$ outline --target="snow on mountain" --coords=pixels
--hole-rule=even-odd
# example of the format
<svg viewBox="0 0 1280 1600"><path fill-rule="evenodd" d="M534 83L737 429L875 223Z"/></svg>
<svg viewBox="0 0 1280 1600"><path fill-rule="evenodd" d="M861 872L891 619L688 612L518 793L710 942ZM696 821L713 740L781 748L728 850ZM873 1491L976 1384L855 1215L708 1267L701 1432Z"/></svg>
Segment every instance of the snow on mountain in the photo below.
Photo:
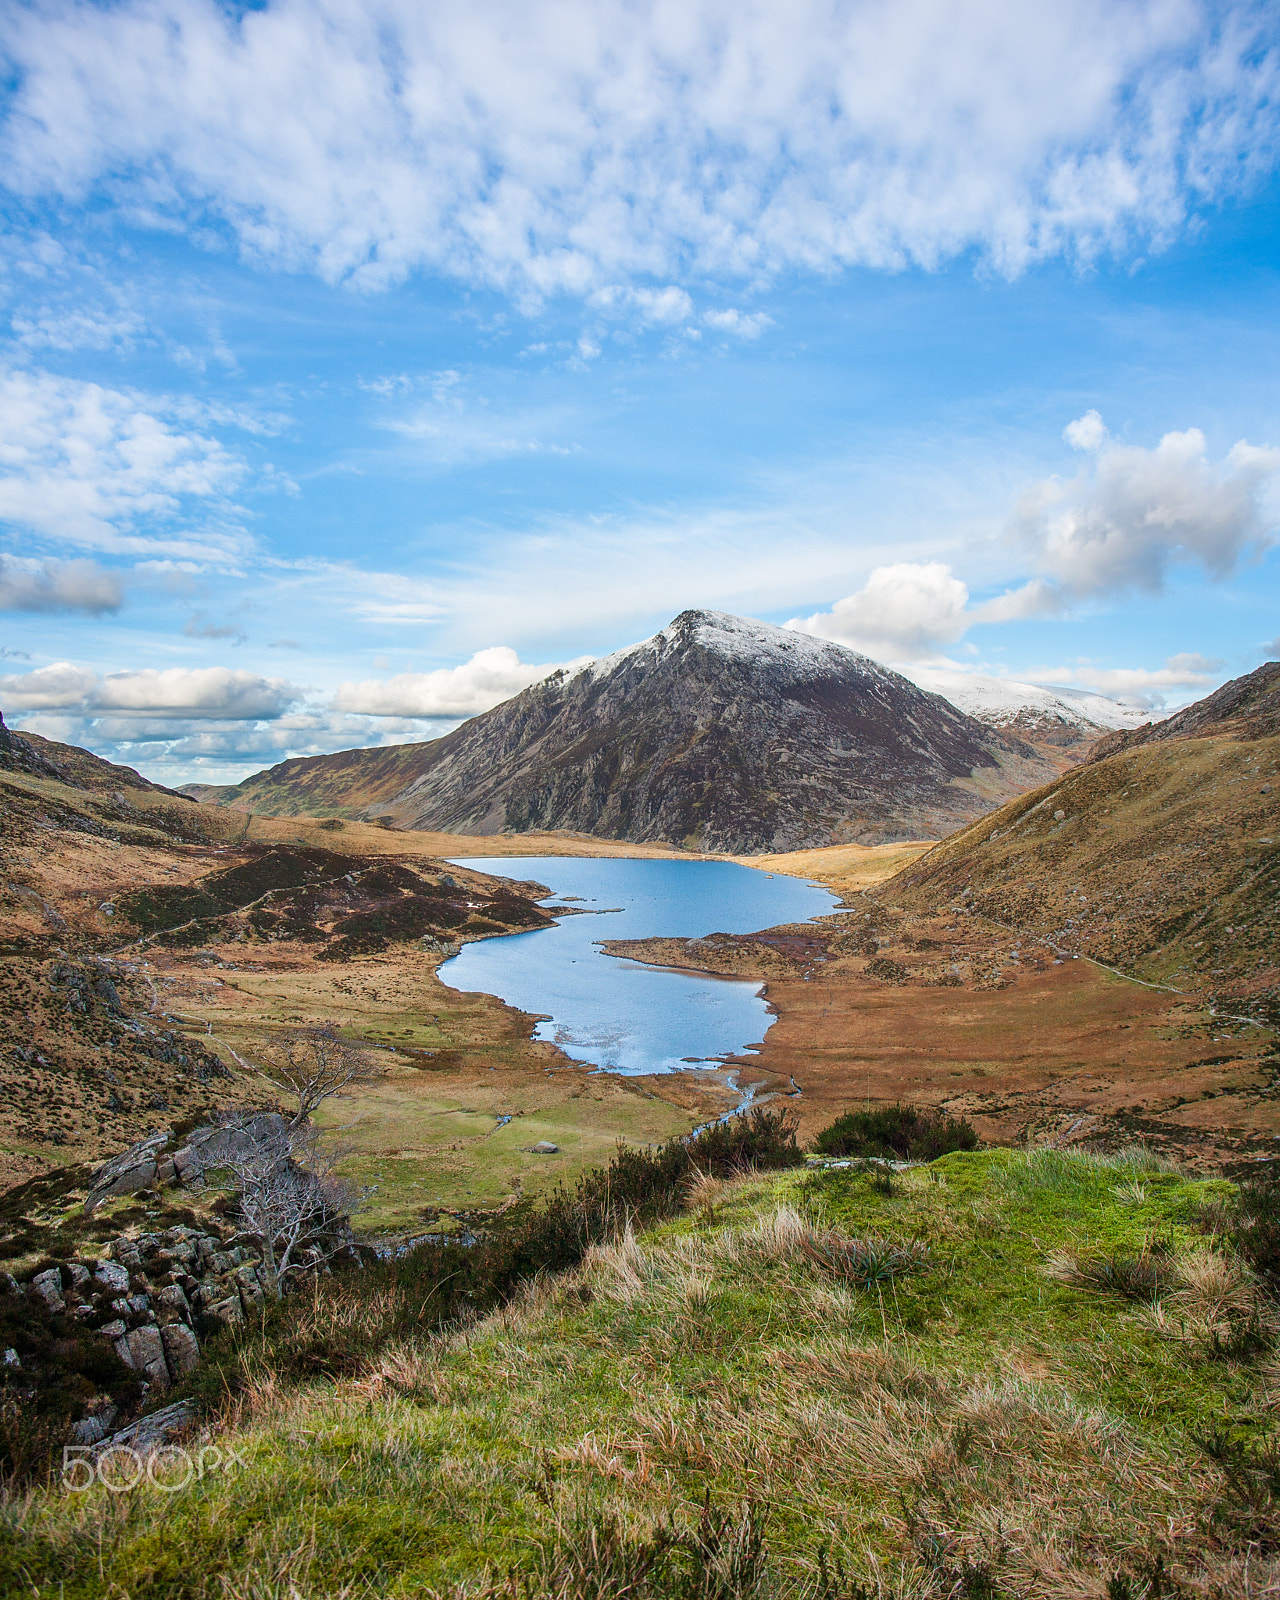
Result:
<svg viewBox="0 0 1280 1600"><path fill-rule="evenodd" d="M1079 729L1082 734L1095 736L1111 730L1133 728L1150 719L1151 714L1094 692L1059 686L1043 686L959 672L911 671L908 675L920 687L942 696L962 711L989 726L1028 730Z"/></svg>
<svg viewBox="0 0 1280 1600"><path fill-rule="evenodd" d="M581 670L596 679L608 677L622 662L647 654L659 661L673 650L684 650L692 643L725 659L765 669L776 666L793 679L832 675L885 676L891 671L866 656L846 646L793 630L712 610L699 610L685 613L651 637L592 662Z"/></svg>

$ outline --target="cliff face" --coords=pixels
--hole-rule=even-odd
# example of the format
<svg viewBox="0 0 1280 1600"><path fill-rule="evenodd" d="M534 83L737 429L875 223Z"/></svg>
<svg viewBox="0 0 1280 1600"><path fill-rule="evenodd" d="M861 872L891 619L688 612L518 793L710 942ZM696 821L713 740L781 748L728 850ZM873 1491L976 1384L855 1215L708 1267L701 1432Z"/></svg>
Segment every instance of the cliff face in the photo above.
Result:
<svg viewBox="0 0 1280 1600"><path fill-rule="evenodd" d="M489 834L505 830L563 829L638 841L666 840L716 852L780 851L850 841L870 843L945 834L1054 773L1029 747L984 727L948 703L852 650L807 636L719 613L689 610L655 636L575 673L550 678L419 750L423 770L397 794L368 806L368 814L402 828Z"/></svg>

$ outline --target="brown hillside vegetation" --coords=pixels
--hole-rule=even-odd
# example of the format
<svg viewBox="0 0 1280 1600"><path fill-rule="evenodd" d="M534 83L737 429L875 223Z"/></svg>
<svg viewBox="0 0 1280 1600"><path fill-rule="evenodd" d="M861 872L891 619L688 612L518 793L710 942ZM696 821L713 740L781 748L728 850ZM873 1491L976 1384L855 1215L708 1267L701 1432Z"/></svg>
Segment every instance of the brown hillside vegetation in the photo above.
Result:
<svg viewBox="0 0 1280 1600"><path fill-rule="evenodd" d="M1146 743L1075 770L940 844L884 887L892 902L910 910L980 916L1063 949L1174 987L1216 993L1227 1003L1279 1019L1280 939L1280 735L1260 738L1204 737Z"/></svg>

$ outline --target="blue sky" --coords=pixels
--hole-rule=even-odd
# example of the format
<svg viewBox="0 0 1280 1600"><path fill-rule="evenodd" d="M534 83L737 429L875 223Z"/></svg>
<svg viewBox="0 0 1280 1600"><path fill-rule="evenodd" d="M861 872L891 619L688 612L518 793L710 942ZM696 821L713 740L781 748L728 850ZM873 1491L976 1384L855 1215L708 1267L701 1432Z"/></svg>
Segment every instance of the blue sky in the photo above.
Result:
<svg viewBox="0 0 1280 1600"><path fill-rule="evenodd" d="M167 781L230 781L288 755L432 736L528 684L543 669L630 644L693 605L808 627L912 672L938 666L1088 688L1168 709L1280 652L1280 276L1276 25L1269 9L1167 0L1029 9L1003 0L836 4L484 3L450 12L389 0L230 7L180 0L94 5L7 5L0 166L7 186L0 312L0 704L9 723L82 744Z"/></svg>

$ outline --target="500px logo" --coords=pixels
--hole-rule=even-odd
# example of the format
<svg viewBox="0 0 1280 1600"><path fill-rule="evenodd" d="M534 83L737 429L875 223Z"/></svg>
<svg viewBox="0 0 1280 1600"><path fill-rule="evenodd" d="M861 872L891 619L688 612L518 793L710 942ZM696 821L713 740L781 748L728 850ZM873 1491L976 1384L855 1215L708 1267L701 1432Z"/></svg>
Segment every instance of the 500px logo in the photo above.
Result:
<svg viewBox="0 0 1280 1600"><path fill-rule="evenodd" d="M213 1472L232 1472L248 1465L235 1450L206 1445L194 1455L177 1445L160 1445L143 1453L132 1446L120 1444L98 1451L92 1446L67 1446L63 1447L62 1486L72 1492L85 1492L97 1482L113 1493L129 1492L145 1482L165 1492L178 1492Z"/></svg>

